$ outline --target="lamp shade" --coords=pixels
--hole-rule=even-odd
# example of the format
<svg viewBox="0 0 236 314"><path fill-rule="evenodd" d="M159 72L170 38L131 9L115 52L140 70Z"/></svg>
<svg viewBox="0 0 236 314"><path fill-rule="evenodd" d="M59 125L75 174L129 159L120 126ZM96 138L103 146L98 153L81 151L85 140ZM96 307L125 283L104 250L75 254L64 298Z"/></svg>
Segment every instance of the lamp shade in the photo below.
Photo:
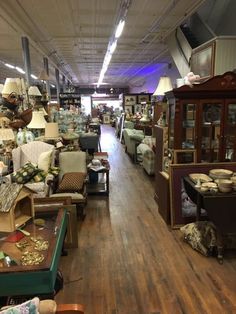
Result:
<svg viewBox="0 0 236 314"><path fill-rule="evenodd" d="M40 73L38 77L39 80L48 81L49 80L49 76L44 68Z"/></svg>
<svg viewBox="0 0 236 314"><path fill-rule="evenodd" d="M7 97L12 93L16 93L18 95L20 94L16 81L14 78L6 78L2 91L2 93L3 97Z"/></svg>
<svg viewBox="0 0 236 314"><path fill-rule="evenodd" d="M27 128L38 129L44 129L47 122L46 121L44 118L44 115L42 111L33 111L32 115L32 119L30 123L27 126Z"/></svg>
<svg viewBox="0 0 236 314"><path fill-rule="evenodd" d="M4 85L2 84L0 84L0 94L2 94L2 92Z"/></svg>
<svg viewBox="0 0 236 314"><path fill-rule="evenodd" d="M155 96L163 96L166 94L164 93L173 89L171 81L169 77L165 76L162 77L161 76L157 87L153 94Z"/></svg>
<svg viewBox="0 0 236 314"><path fill-rule="evenodd" d="M59 136L59 132L58 123L51 122L53 123L46 123L45 128L45 138L58 138Z"/></svg>
<svg viewBox="0 0 236 314"><path fill-rule="evenodd" d="M13 130L10 128L0 128L0 140L5 141L14 140L15 138L15 136Z"/></svg>
<svg viewBox="0 0 236 314"><path fill-rule="evenodd" d="M30 86L28 91L28 95L31 96L42 96L42 95L37 86Z"/></svg>

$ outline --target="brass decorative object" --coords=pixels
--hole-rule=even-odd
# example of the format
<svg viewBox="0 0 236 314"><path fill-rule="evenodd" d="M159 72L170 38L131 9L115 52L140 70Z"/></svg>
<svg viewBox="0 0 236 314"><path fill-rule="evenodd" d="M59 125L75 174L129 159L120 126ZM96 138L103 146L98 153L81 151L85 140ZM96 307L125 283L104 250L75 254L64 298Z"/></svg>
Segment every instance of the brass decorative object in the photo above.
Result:
<svg viewBox="0 0 236 314"><path fill-rule="evenodd" d="M43 263L44 258L43 254L41 254L38 252L32 252L26 251L22 254L21 261L22 265L26 266L39 265L42 261Z"/></svg>

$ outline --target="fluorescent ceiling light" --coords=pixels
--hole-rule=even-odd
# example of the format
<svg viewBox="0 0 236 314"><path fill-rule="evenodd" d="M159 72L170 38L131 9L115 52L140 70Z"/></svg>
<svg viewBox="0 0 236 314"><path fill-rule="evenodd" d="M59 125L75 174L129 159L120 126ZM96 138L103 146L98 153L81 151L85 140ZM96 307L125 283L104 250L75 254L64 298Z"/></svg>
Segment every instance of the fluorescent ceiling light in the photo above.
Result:
<svg viewBox="0 0 236 314"><path fill-rule="evenodd" d="M124 20L120 20L119 24L118 25L115 33L115 37L116 39L120 37L122 33L125 23L125 21Z"/></svg>
<svg viewBox="0 0 236 314"><path fill-rule="evenodd" d="M10 68L14 68L16 67L10 64L6 63L5 62L5 66L6 66Z"/></svg>
<svg viewBox="0 0 236 314"><path fill-rule="evenodd" d="M117 40L115 40L112 44L110 48L110 53L113 54L117 46Z"/></svg>
<svg viewBox="0 0 236 314"><path fill-rule="evenodd" d="M24 74L25 74L25 71L19 67L16 67L16 70L21 73Z"/></svg>
<svg viewBox="0 0 236 314"><path fill-rule="evenodd" d="M55 85L51 84L50 86L53 88L55 88Z"/></svg>
<svg viewBox="0 0 236 314"><path fill-rule="evenodd" d="M39 79L33 74L31 74L31 77L34 79Z"/></svg>

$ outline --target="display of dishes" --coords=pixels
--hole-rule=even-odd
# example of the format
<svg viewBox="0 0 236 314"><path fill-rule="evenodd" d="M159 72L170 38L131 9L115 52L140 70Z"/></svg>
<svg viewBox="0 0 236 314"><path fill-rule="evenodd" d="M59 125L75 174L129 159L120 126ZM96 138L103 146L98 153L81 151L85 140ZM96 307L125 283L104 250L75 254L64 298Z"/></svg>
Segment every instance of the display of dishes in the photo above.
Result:
<svg viewBox="0 0 236 314"><path fill-rule="evenodd" d="M233 173L233 171L225 169L212 169L209 171L209 175L212 179L216 180L214 179L230 179L232 177Z"/></svg>
<svg viewBox="0 0 236 314"><path fill-rule="evenodd" d="M193 173L189 174L190 179L195 183L199 182L197 181L200 180L200 182L205 183L203 182L208 182L213 181L212 178L211 179L208 175L201 173Z"/></svg>

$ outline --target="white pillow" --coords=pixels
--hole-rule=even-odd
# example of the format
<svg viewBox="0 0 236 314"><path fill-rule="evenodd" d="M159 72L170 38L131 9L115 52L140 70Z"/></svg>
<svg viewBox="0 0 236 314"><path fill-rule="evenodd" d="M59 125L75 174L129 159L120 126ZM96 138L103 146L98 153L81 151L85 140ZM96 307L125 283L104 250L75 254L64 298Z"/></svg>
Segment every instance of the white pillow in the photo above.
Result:
<svg viewBox="0 0 236 314"><path fill-rule="evenodd" d="M46 172L48 171L51 164L52 150L46 152L44 152L40 154L38 161L38 168L45 171Z"/></svg>

